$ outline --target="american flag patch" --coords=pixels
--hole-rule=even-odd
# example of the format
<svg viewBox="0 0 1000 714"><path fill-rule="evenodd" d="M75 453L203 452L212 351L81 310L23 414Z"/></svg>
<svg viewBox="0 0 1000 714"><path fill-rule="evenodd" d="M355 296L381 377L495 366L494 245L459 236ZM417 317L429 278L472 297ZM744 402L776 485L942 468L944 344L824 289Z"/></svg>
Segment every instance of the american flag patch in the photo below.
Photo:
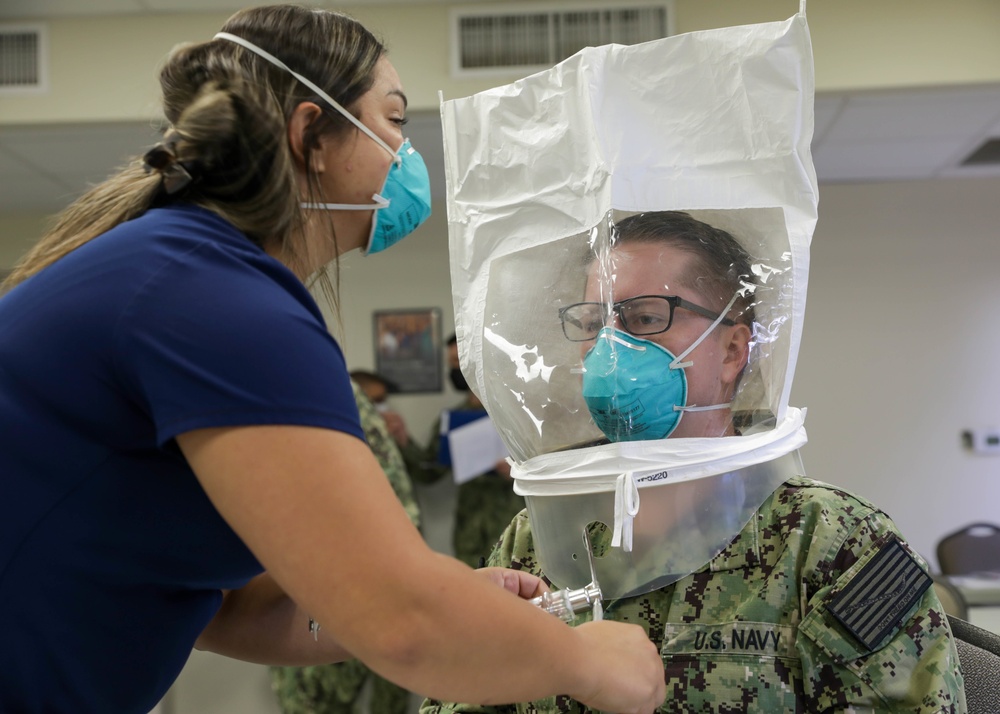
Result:
<svg viewBox="0 0 1000 714"><path fill-rule="evenodd" d="M861 644L871 651L893 630L932 584L932 578L896 538L883 545L875 556L858 572L841 592L837 594L827 608Z"/></svg>

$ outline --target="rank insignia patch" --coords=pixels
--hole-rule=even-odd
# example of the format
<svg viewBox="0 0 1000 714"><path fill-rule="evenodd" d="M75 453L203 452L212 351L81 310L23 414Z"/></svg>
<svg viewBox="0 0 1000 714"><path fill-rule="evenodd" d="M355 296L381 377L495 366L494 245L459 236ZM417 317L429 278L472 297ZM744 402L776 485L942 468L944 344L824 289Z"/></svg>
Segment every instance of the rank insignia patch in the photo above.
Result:
<svg viewBox="0 0 1000 714"><path fill-rule="evenodd" d="M837 594L827 608L861 644L871 651L895 628L932 583L932 578L896 538L881 547L880 551L858 572L841 592Z"/></svg>

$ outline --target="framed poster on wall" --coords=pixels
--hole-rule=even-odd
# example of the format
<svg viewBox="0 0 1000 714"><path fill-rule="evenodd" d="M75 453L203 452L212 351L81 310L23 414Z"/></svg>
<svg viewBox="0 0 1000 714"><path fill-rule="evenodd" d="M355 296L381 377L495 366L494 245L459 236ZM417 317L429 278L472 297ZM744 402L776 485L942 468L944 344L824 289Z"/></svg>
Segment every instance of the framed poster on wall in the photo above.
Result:
<svg viewBox="0 0 1000 714"><path fill-rule="evenodd" d="M421 393L442 391L442 358L441 312L439 308L374 311L373 316L373 326L376 373L397 385L399 393Z"/></svg>

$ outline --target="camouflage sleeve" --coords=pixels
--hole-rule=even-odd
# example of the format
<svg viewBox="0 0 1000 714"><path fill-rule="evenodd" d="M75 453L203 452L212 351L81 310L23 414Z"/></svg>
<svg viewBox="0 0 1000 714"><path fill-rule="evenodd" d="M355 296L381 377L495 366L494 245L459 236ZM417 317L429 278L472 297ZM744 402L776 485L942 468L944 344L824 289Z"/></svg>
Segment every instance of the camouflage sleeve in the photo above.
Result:
<svg viewBox="0 0 1000 714"><path fill-rule="evenodd" d="M512 568L516 570L522 570L541 576L541 570L536 559L530 522L526 510L522 510L514 516L509 525L505 528L487 560L487 565L491 566Z"/></svg>
<svg viewBox="0 0 1000 714"><path fill-rule="evenodd" d="M412 523L420 528L420 509L404 459L384 420L375 407L358 386L352 382L352 386L359 413L362 428L369 446L383 470L398 499L406 511Z"/></svg>
<svg viewBox="0 0 1000 714"><path fill-rule="evenodd" d="M449 473L449 469L438 463L438 458L440 423L440 418L433 423L427 447L423 447L411 438L406 447L400 447L408 472L414 481L421 484L433 484Z"/></svg>
<svg viewBox="0 0 1000 714"><path fill-rule="evenodd" d="M839 712L910 712L917 714L965 712L964 689L955 646L947 619L932 587L925 562L906 545L887 516L874 509L858 521L856 527L836 547L810 547L806 592L808 598L796 645L800 655L808 711ZM832 534L844 524L832 523Z"/></svg>
<svg viewBox="0 0 1000 714"><path fill-rule="evenodd" d="M270 667L272 689L276 695L282 714L342 714L350 709L352 704L358 697L370 672L358 659L336 664L302 667Z"/></svg>
<svg viewBox="0 0 1000 714"><path fill-rule="evenodd" d="M468 704L448 703L441 702L434 700L426 699L421 705L418 714L515 714L516 709L512 707L487 707Z"/></svg>
<svg viewBox="0 0 1000 714"><path fill-rule="evenodd" d="M454 556L473 567L480 563L480 558L488 557L494 549L500 537L516 515L525 508L525 500L514 492L512 480L504 478L494 471L472 479L457 487L453 536Z"/></svg>
<svg viewBox="0 0 1000 714"><path fill-rule="evenodd" d="M430 448L422 447L412 439L405 447L400 447L408 471L414 481L421 484L432 484L438 481L448 473L448 469L436 463L436 454L432 454Z"/></svg>

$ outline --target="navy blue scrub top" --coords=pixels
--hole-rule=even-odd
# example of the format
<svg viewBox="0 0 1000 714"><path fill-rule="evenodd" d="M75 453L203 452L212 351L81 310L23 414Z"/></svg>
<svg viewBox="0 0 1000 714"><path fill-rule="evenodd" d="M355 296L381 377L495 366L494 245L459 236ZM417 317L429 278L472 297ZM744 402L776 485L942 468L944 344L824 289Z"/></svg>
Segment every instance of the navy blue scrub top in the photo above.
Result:
<svg viewBox="0 0 1000 714"><path fill-rule="evenodd" d="M148 712L179 674L198 635L218 610L222 589L238 588L262 571L260 564L215 510L176 446L174 436L197 428L259 424L291 424L330 428L363 438L343 356L312 297L296 277L219 216L198 207L157 208L90 241L0 298L0 712Z"/></svg>

